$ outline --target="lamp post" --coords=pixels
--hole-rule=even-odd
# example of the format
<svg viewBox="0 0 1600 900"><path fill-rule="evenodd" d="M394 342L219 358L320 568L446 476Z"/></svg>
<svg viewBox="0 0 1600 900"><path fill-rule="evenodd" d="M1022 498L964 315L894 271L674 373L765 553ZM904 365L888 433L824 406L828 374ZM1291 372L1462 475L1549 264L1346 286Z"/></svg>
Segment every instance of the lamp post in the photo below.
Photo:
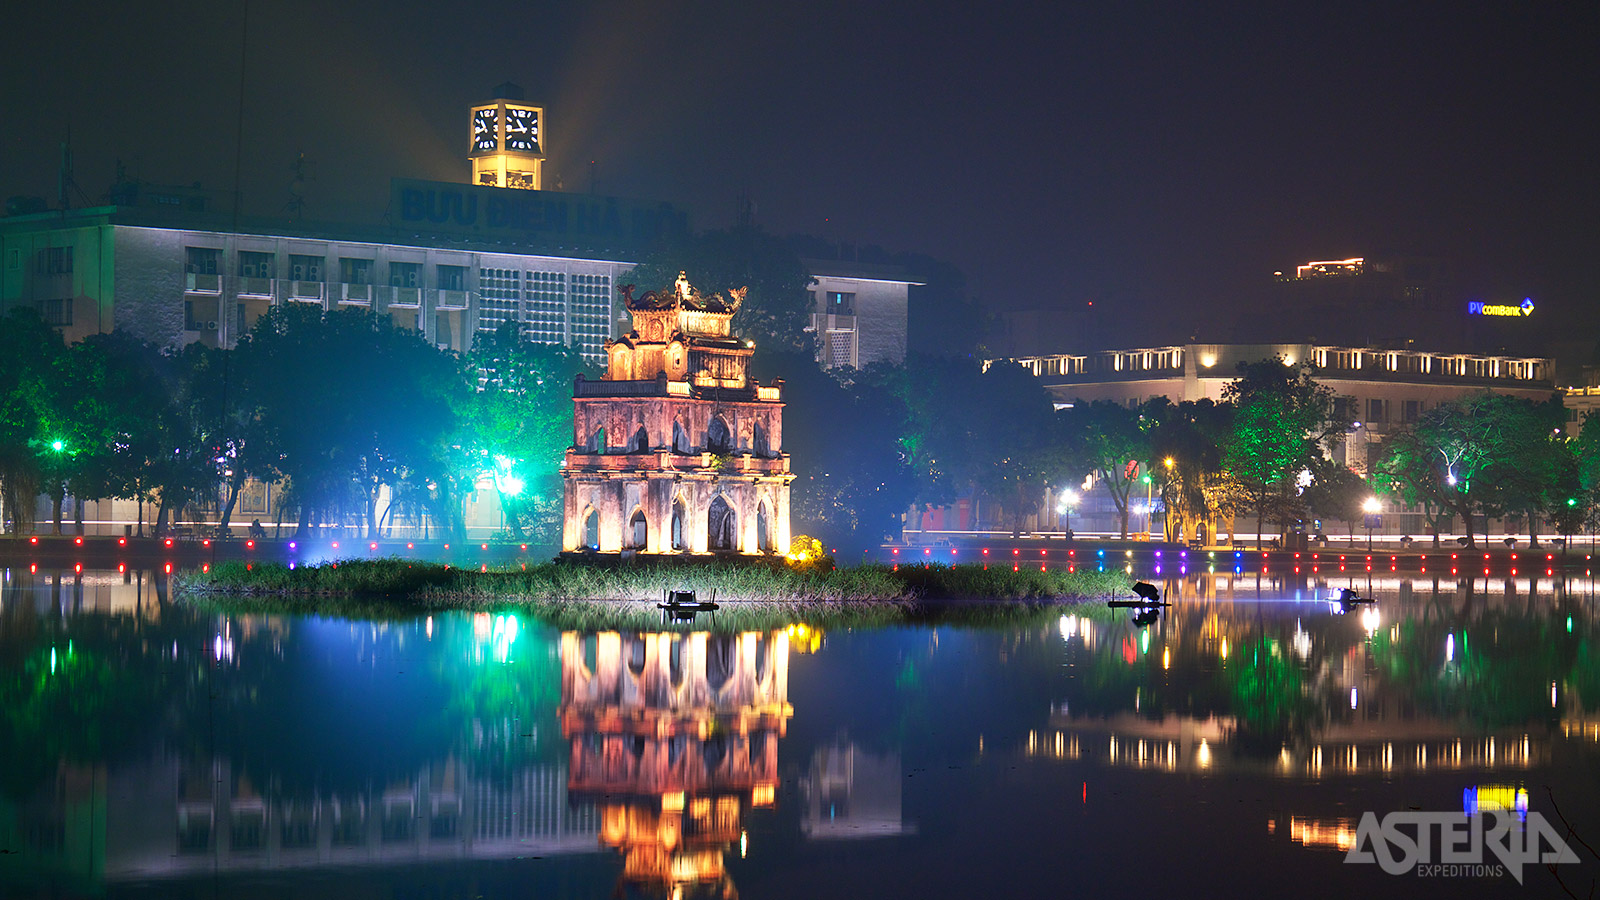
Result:
<svg viewBox="0 0 1600 900"><path fill-rule="evenodd" d="M1062 514L1062 524L1065 537L1070 540L1072 536L1070 521L1071 510L1079 500L1079 495L1071 489L1065 489L1062 494L1058 508Z"/></svg>
<svg viewBox="0 0 1600 900"><path fill-rule="evenodd" d="M1152 516L1151 504L1152 498L1152 480L1150 474L1146 472L1143 479L1147 489L1147 501L1145 509L1146 523L1145 535L1148 542L1151 530Z"/></svg>
<svg viewBox="0 0 1600 900"><path fill-rule="evenodd" d="M1370 554L1373 548L1372 537L1373 521L1375 517L1381 509L1381 502L1375 497L1369 497L1363 504L1363 509L1366 514L1365 524L1366 524L1368 540L1368 553Z"/></svg>
<svg viewBox="0 0 1600 900"><path fill-rule="evenodd" d="M1166 479L1163 486L1164 539L1170 540L1175 536L1172 528L1170 494L1175 463L1174 458L1169 456L1164 459L1164 464L1166 471Z"/></svg>

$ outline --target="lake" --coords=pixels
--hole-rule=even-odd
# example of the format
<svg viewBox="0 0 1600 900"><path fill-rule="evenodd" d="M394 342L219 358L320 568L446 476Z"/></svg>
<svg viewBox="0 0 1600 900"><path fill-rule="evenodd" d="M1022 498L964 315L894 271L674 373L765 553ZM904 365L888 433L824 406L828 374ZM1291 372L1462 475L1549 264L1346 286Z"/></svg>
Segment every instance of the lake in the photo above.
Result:
<svg viewBox="0 0 1600 900"><path fill-rule="evenodd" d="M453 613L375 621L215 613L173 597L165 570L31 570L5 569L0 587L0 896L450 898L1172 895L1553 896L1587 896L1600 871L1600 675L1592 579L1460 576L1415 573L1214 571L1150 577L1174 605L1143 627L1124 609L1061 607L1008 627L817 631L802 625L750 634L558 632L525 615ZM1386 873L1378 857L1405 857L1403 842L1361 834L1363 819L1436 813L1466 830L1475 811L1504 845L1557 832L1578 863L1513 865L1462 837L1451 866L1436 840L1403 875ZM1328 601L1342 587L1377 601L1347 608ZM1357 840L1374 862L1346 861Z"/></svg>

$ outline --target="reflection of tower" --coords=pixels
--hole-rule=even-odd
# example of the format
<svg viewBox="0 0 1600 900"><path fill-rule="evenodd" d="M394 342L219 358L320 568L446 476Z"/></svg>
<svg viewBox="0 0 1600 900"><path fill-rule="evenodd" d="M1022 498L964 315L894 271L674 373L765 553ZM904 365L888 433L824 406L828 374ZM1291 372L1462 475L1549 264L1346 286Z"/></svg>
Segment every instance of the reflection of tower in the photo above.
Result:
<svg viewBox="0 0 1600 900"><path fill-rule="evenodd" d="M800 784L806 807L801 824L802 833L814 840L871 838L904 834L911 830L902 821L902 775L899 756L895 754L875 755L841 739L831 746L819 748L814 752L808 773Z"/></svg>
<svg viewBox="0 0 1600 900"><path fill-rule="evenodd" d="M741 805L771 806L777 787L777 741L793 711L787 700L788 639L785 632L715 635L707 633L589 634L565 633L561 640L563 736L570 742L569 795L595 795L601 818L601 842L623 853L625 883L659 893L676 895L691 887L733 897L722 860L726 847L741 836Z"/></svg>
<svg viewBox="0 0 1600 900"><path fill-rule="evenodd" d="M472 182L478 185L539 190L542 183L544 109L523 103L523 89L507 81L494 89L494 103L473 107L470 114L470 133L469 156L472 166Z"/></svg>

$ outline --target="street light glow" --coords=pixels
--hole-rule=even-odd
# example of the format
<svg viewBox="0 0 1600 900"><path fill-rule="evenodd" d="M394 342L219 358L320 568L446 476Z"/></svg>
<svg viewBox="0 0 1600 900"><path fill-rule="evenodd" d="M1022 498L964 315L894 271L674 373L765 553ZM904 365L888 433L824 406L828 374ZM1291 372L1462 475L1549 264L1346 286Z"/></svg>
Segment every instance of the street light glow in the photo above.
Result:
<svg viewBox="0 0 1600 900"><path fill-rule="evenodd" d="M1370 497L1362 503L1364 511L1370 514L1375 514L1381 510L1381 502L1375 497Z"/></svg>

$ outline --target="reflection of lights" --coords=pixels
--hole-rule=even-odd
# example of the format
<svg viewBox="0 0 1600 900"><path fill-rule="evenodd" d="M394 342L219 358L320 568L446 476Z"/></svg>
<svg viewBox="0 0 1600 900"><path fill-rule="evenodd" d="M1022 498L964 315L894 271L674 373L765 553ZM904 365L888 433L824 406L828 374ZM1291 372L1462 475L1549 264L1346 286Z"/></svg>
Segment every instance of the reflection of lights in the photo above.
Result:
<svg viewBox="0 0 1600 900"><path fill-rule="evenodd" d="M1362 613L1361 617L1362 625L1369 637L1373 635L1380 625L1380 618L1378 610L1375 606L1368 606Z"/></svg>
<svg viewBox="0 0 1600 900"><path fill-rule="evenodd" d="M748 834L746 830L741 830L740 839L740 858L742 859L747 857L748 844Z"/></svg>
<svg viewBox="0 0 1600 900"><path fill-rule="evenodd" d="M1350 708L1353 710L1357 709L1358 701L1357 687L1352 687L1350 693Z"/></svg>
<svg viewBox="0 0 1600 900"><path fill-rule="evenodd" d="M1060 618L1059 626L1061 635L1064 640L1069 639L1076 634L1078 621L1076 616L1064 615Z"/></svg>
<svg viewBox="0 0 1600 900"><path fill-rule="evenodd" d="M1526 821L1528 810L1528 791L1520 786L1508 785L1480 785L1466 788L1463 792L1464 813L1469 817L1479 815L1484 811L1493 810L1515 811L1521 821Z"/></svg>
<svg viewBox="0 0 1600 900"><path fill-rule="evenodd" d="M431 640L434 628L433 618L431 615L426 618L425 627L425 632L428 639Z"/></svg>
<svg viewBox="0 0 1600 900"><path fill-rule="evenodd" d="M1552 709L1557 707L1557 686L1556 682L1552 681L1550 690L1551 704Z"/></svg>
<svg viewBox="0 0 1600 900"><path fill-rule="evenodd" d="M1141 653L1147 653L1148 651L1150 638L1149 637L1149 630L1145 629L1142 633L1141 638Z"/></svg>
<svg viewBox="0 0 1600 900"><path fill-rule="evenodd" d="M1291 643L1295 654L1303 660L1308 658L1312 647L1311 635L1302 628L1298 619Z"/></svg>
<svg viewBox="0 0 1600 900"><path fill-rule="evenodd" d="M1229 654L1229 646L1226 637L1221 639L1220 654L1222 659L1226 660Z"/></svg>
<svg viewBox="0 0 1600 900"><path fill-rule="evenodd" d="M1203 769L1209 769L1212 763L1212 754L1207 740L1202 737L1196 755L1197 765Z"/></svg>
<svg viewBox="0 0 1600 900"><path fill-rule="evenodd" d="M1171 654L1170 647L1163 648L1163 669L1170 669L1171 663Z"/></svg>
<svg viewBox="0 0 1600 900"><path fill-rule="evenodd" d="M1455 648L1455 643L1453 633L1447 635L1446 650L1446 661L1448 662L1453 661Z"/></svg>
<svg viewBox="0 0 1600 900"><path fill-rule="evenodd" d="M1323 821L1290 817L1290 835L1291 841L1310 847L1325 847L1347 852L1354 844L1356 833L1353 820L1346 819L1338 819Z"/></svg>

